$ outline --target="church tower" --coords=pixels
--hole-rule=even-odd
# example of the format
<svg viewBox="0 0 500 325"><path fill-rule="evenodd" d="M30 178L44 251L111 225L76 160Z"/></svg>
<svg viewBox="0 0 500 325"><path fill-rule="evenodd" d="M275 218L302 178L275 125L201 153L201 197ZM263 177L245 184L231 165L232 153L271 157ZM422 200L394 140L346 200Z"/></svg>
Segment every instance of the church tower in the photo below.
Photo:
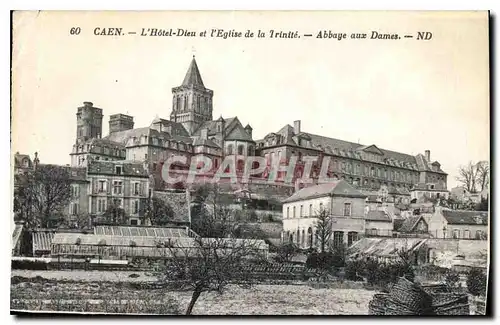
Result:
<svg viewBox="0 0 500 325"><path fill-rule="evenodd" d="M194 55L181 86L172 88L173 99L172 106L172 112L170 116L170 120L176 122L181 123L191 136L204 122L212 120L212 105L213 91L206 88L205 89Z"/></svg>

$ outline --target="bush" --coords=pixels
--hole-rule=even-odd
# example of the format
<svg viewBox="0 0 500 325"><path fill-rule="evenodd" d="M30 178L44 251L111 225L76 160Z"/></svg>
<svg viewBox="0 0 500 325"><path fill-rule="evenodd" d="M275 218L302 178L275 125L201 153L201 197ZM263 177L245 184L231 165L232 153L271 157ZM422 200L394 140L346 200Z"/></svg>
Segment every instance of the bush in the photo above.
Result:
<svg viewBox="0 0 500 325"><path fill-rule="evenodd" d="M343 257L336 255L332 252L328 252L318 253L314 252L309 254L306 261L306 266L310 268L330 270L334 267L340 267L344 266L344 261Z"/></svg>
<svg viewBox="0 0 500 325"><path fill-rule="evenodd" d="M363 262L359 260L354 260L356 261L350 261L346 263L345 270L345 276L347 280L356 281L363 281L364 279L360 276L358 274L358 270L361 274L364 268Z"/></svg>
<svg viewBox="0 0 500 325"><path fill-rule="evenodd" d="M47 270L49 269L49 265L47 262L43 261L39 261L21 260L13 260L11 263L11 268L14 269L36 270Z"/></svg>
<svg viewBox="0 0 500 325"><path fill-rule="evenodd" d="M468 272L466 281L468 290L472 295L477 296L485 295L486 293L487 283L487 279L486 275L482 270L475 268L473 268Z"/></svg>
<svg viewBox="0 0 500 325"><path fill-rule="evenodd" d="M445 280L446 285L452 288L456 288L458 285L460 281L460 274L452 270L448 270L450 271L446 273Z"/></svg>
<svg viewBox="0 0 500 325"><path fill-rule="evenodd" d="M280 245L277 250L277 254L276 258L275 258L277 262L282 263L292 261L293 257L297 255L299 251L298 247L292 243L287 243Z"/></svg>

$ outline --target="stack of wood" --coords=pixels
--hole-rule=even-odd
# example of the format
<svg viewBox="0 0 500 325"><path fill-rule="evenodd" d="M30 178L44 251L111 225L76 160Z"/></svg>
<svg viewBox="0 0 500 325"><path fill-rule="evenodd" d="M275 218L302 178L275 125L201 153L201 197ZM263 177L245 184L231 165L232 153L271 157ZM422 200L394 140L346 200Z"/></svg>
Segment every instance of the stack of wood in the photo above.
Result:
<svg viewBox="0 0 500 325"><path fill-rule="evenodd" d="M372 315L469 315L469 307L467 295L447 292L443 292L443 288L426 288L426 290L419 285L410 281L405 278L400 278L387 294L375 294L369 305L369 313Z"/></svg>

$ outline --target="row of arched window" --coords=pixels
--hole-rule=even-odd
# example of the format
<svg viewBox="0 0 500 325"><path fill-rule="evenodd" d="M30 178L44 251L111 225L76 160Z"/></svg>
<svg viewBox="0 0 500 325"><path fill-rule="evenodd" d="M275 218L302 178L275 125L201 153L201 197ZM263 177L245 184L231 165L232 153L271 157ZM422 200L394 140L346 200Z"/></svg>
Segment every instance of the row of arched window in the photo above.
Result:
<svg viewBox="0 0 500 325"><path fill-rule="evenodd" d="M243 144L238 145L237 148L236 152L234 152L234 148L233 144L228 144L226 148L226 155L231 155L235 154L240 155L245 155L245 151L244 146ZM247 152L246 154L249 156L253 156L255 154L254 149L255 148L251 145L248 145Z"/></svg>

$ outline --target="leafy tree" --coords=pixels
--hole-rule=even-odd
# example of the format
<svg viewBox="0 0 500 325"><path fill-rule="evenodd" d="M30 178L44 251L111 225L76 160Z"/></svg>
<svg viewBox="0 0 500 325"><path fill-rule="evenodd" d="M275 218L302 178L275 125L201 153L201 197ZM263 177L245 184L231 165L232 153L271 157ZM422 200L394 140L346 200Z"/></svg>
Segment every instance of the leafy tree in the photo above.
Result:
<svg viewBox="0 0 500 325"><path fill-rule="evenodd" d="M169 204L163 200L157 197L152 197L150 203L149 210L147 216L153 226L164 226L169 224L173 220L175 216L175 212Z"/></svg>
<svg viewBox="0 0 500 325"><path fill-rule="evenodd" d="M103 217L105 223L111 225L123 225L127 224L125 213L124 209L120 206L119 201L115 199L116 200L111 200L111 201L107 208L102 217Z"/></svg>
<svg viewBox="0 0 500 325"><path fill-rule="evenodd" d="M481 270L477 268L472 268L467 275L467 279L466 282L469 293L470 293L475 296L485 295L486 294L487 284L487 278L485 273Z"/></svg>
<svg viewBox="0 0 500 325"><path fill-rule="evenodd" d="M489 199L487 198L482 198L480 203L476 206L476 210L479 211L489 211Z"/></svg>
<svg viewBox="0 0 500 325"><path fill-rule="evenodd" d="M194 196L194 206L191 212L191 228L198 234L203 237L228 237L233 232L235 225L233 221L234 211L230 206L232 202L231 198L223 192L217 184L208 184L196 189Z"/></svg>
<svg viewBox="0 0 500 325"><path fill-rule="evenodd" d="M67 206L71 196L71 190L70 186L71 182L68 168L55 165L38 165L36 169L23 175L19 175L15 178L16 186L14 194L14 211L16 215L16 219L24 221L28 228L35 228L39 227L46 228L50 227L54 221L54 217L62 216L62 212Z"/></svg>
<svg viewBox="0 0 500 325"><path fill-rule="evenodd" d="M332 235L332 222L331 217L327 210L324 209L320 210L317 218L316 227L316 231L315 235L320 248L320 252L323 253L328 246L330 239Z"/></svg>

